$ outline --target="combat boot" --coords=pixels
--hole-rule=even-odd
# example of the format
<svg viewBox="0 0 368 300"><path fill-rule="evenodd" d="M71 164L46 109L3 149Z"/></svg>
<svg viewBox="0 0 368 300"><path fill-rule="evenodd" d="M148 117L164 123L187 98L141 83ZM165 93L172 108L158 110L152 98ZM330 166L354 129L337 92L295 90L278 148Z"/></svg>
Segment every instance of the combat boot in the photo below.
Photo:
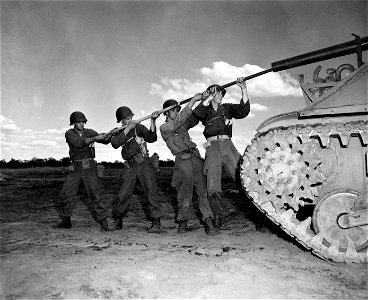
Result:
<svg viewBox="0 0 368 300"><path fill-rule="evenodd" d="M59 224L53 225L53 228L59 228L70 229L72 227L71 218L69 217L65 217L63 218L62 218L61 222L57 223Z"/></svg>
<svg viewBox="0 0 368 300"><path fill-rule="evenodd" d="M186 220L183 220L179 221L178 233L186 233L188 230L187 225L188 221Z"/></svg>
<svg viewBox="0 0 368 300"><path fill-rule="evenodd" d="M211 235L215 235L219 234L220 230L215 227L214 224L213 218L210 217L205 220L205 230L206 234Z"/></svg>
<svg viewBox="0 0 368 300"><path fill-rule="evenodd" d="M222 216L220 215L215 215L214 221L213 222L216 229L219 230L222 228L223 224Z"/></svg>
<svg viewBox="0 0 368 300"><path fill-rule="evenodd" d="M150 233L161 233L165 232L161 229L161 225L160 218L154 218L152 222L152 226L151 227L148 231Z"/></svg>
<svg viewBox="0 0 368 300"><path fill-rule="evenodd" d="M122 230L123 226L123 221L122 219L124 218L120 217L117 217L119 218L115 218L114 221L113 226L115 230Z"/></svg>
<svg viewBox="0 0 368 300"><path fill-rule="evenodd" d="M108 223L108 219L107 217L99 221L101 227L100 231L106 232L109 231L113 231L115 230L114 226L112 226Z"/></svg>

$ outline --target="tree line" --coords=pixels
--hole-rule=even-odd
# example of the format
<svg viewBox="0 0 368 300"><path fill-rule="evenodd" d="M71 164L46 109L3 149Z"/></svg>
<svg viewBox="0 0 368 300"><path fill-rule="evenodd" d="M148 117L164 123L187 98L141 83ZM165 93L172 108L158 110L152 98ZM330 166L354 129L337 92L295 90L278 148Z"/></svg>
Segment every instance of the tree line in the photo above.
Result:
<svg viewBox="0 0 368 300"><path fill-rule="evenodd" d="M4 159L0 160L0 168L7 168L12 169L23 168L46 167L66 167L70 165L70 161L69 157L65 157L59 160L52 158L45 158L43 159L34 157L30 160L10 159L7 163ZM124 167L124 162L115 160L114 162L108 162L102 161L101 163L106 167ZM160 167L169 167L174 166L174 162L172 160L162 161L160 159L159 164Z"/></svg>

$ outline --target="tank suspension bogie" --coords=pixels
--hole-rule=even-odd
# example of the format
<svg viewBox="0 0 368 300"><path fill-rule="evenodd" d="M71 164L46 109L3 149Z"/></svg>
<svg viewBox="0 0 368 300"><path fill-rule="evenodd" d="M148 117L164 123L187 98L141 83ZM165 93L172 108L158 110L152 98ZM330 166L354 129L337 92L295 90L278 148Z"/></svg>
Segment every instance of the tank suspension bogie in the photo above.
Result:
<svg viewBox="0 0 368 300"><path fill-rule="evenodd" d="M368 208L365 188L368 178L363 178L358 191L350 195L348 190L336 191L335 185L348 176L344 172L350 155L360 156L354 166L357 170L364 160L363 149L367 147L368 121L355 121L354 122L319 124L304 124L294 125L287 128L279 127L257 135L244 152L241 168L241 175L243 187L258 209L265 213L270 220L282 228L285 232L319 257L337 262L367 262L368 230L368 225L361 225L342 229L337 222L341 214L348 214L352 211L364 212ZM305 205L315 205L314 213L300 218L300 213Z"/></svg>

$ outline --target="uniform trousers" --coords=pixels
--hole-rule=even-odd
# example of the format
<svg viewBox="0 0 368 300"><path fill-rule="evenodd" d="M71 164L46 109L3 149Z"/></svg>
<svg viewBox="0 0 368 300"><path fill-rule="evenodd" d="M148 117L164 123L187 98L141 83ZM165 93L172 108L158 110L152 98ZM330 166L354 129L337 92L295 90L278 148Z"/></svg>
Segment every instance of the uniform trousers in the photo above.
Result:
<svg viewBox="0 0 368 300"><path fill-rule="evenodd" d="M86 204L91 212L93 217L97 222L109 216L109 212L108 209L102 200L102 193L99 182L99 179L96 166L92 166L92 167L85 169L76 166L74 170L69 172L64 183L61 193L61 197L56 200L55 205L56 210L60 218L71 217L75 199L78 191L79 186L82 180L89 199L90 200Z"/></svg>
<svg viewBox="0 0 368 300"><path fill-rule="evenodd" d="M158 187L155 172L151 163L148 157L145 157L143 163L133 163L129 162L130 167L125 170L124 176L124 180L121 187L117 198L114 202L112 208L112 214L115 219L125 216L128 210L133 198L133 193L137 178L139 178L141 184L146 195L148 199L149 205L149 209L150 217L155 218L159 218L163 215L161 209L159 202L158 191Z"/></svg>
<svg viewBox="0 0 368 300"><path fill-rule="evenodd" d="M206 147L204 169L204 173L207 177L207 189L209 201L212 210L215 215L221 215L223 211L221 203L221 197L222 191L221 184L222 170L223 166L227 173L233 180L237 186L240 186L240 164L241 156L230 139L225 139L223 140L219 140L211 141L209 146Z"/></svg>
<svg viewBox="0 0 368 300"><path fill-rule="evenodd" d="M172 185L177 191L178 212L177 221L185 220L189 220L192 208L192 204L193 190L195 189L198 197L199 207L203 221L209 217L214 217L208 200L206 186L206 178L203 173L203 161L197 149L194 153L184 153L184 155L178 154L175 159L175 166L172 181Z"/></svg>

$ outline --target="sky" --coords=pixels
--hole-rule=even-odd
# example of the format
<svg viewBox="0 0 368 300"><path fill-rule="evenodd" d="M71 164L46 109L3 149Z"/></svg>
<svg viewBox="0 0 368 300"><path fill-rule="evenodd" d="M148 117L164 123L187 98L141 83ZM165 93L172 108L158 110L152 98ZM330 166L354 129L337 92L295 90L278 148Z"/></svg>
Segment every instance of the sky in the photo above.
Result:
<svg viewBox="0 0 368 300"><path fill-rule="evenodd" d="M29 160L33 158L51 158L60 159L68 156L69 149L64 134L69 128L69 116L74 111L82 111L88 119L86 126L98 132L107 132L120 125L116 123L115 112L119 106L129 106L134 113L134 119L139 119L161 109L164 101L171 98L180 102L204 90L213 83L222 85L269 68L273 62L345 42L353 39L352 33L367 37L367 1L159 1L137 1L1 1L1 105L0 118L1 140L1 159L8 161L12 159ZM353 63L356 67L356 54L278 72L272 72L247 81L248 93L251 105L251 111L247 118L233 121L233 142L241 155L255 135L257 126L271 116L304 108L305 104L297 79L299 74L305 74L305 81L311 82L313 69L319 64L323 67L321 74L328 67L336 68L342 63ZM114 149L109 145L96 144L96 161L122 161L120 149ZM157 152L161 160L174 159L158 131L158 141L148 145L150 154ZM201 124L190 130L190 135L204 156L203 128ZM241 89L235 85L228 88L223 103L240 103ZM162 114L157 120L158 127L166 120ZM150 120L141 123L149 128Z"/></svg>

